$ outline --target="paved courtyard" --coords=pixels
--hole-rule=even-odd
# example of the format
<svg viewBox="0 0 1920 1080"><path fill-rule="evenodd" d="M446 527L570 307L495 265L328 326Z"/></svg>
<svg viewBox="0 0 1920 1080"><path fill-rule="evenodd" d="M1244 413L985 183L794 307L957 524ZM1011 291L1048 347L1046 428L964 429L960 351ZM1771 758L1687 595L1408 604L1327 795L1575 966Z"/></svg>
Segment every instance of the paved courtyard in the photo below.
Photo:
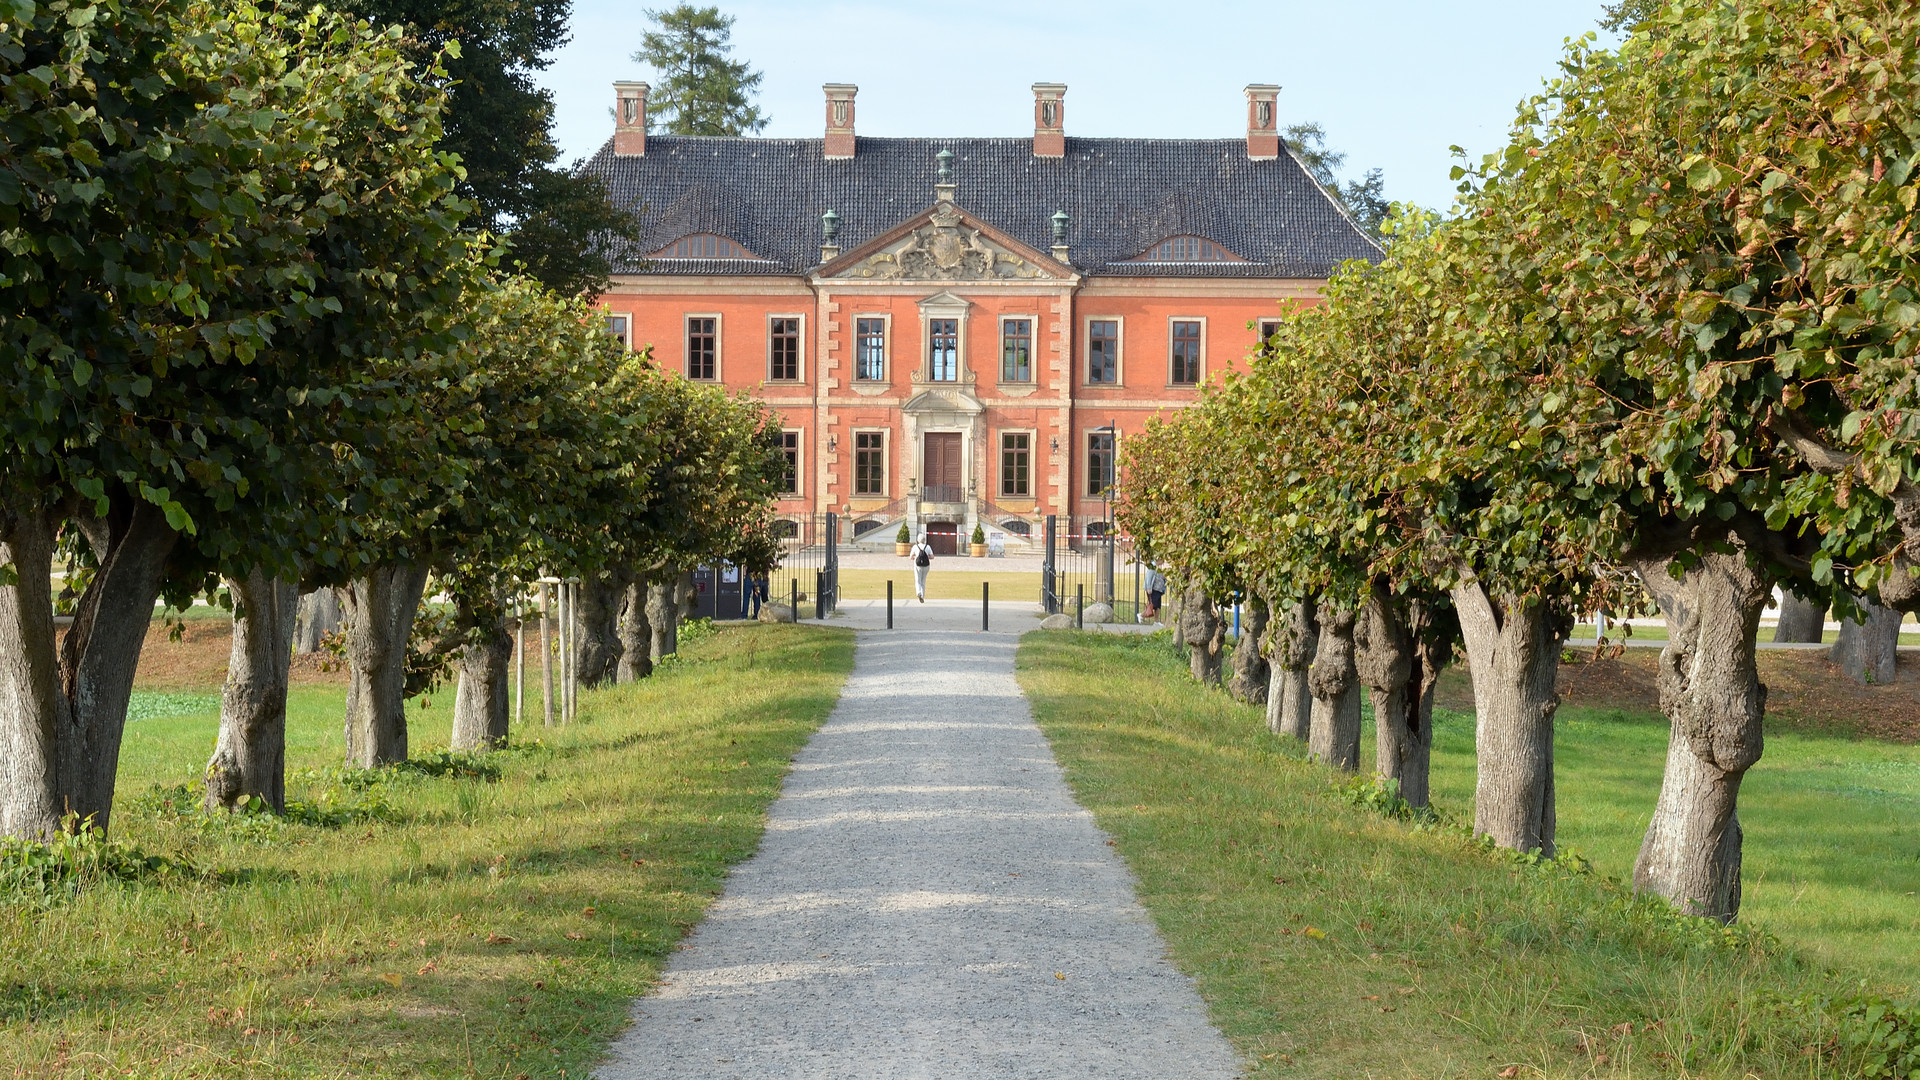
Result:
<svg viewBox="0 0 1920 1080"><path fill-rule="evenodd" d="M658 992L636 1003L634 1024L616 1043L602 1078L1055 1078L1167 1080L1234 1077L1240 1063L1211 1025L1190 982L1167 962L1162 941L1135 897L1130 876L1091 818L1072 797L1013 677L1016 636L1039 622L1031 603L994 605L992 632L979 631L980 604L950 601L896 606L896 630L884 631L884 602L848 604L833 622L861 628L854 672L833 715L796 761L758 854L734 872L721 899L672 963Z"/></svg>

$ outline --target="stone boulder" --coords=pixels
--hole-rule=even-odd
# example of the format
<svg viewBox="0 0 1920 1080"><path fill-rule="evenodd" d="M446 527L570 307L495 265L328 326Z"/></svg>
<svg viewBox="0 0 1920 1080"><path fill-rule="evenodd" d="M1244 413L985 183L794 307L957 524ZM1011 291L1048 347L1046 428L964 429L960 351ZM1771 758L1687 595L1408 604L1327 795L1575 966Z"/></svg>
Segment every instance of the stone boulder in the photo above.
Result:
<svg viewBox="0 0 1920 1080"><path fill-rule="evenodd" d="M1071 629L1075 627L1075 622L1073 616L1063 613L1048 616L1039 623L1040 629L1052 630Z"/></svg>
<svg viewBox="0 0 1920 1080"><path fill-rule="evenodd" d="M763 603L757 621L769 623L792 623L796 621L793 608L787 603L774 601Z"/></svg>
<svg viewBox="0 0 1920 1080"><path fill-rule="evenodd" d="M1093 625L1110 623L1114 621L1114 611L1111 605L1103 602L1095 602L1086 607L1082 618L1085 624Z"/></svg>

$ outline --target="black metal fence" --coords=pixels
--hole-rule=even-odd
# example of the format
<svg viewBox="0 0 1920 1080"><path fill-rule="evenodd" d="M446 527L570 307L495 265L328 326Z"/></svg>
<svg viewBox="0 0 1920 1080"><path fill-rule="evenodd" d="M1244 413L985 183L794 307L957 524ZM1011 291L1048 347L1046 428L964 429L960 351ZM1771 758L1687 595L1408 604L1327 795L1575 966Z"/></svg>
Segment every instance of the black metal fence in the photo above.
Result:
<svg viewBox="0 0 1920 1080"><path fill-rule="evenodd" d="M832 613L839 599L838 566L838 515L829 514L785 516L775 526L780 543L779 562L767 578L766 602L791 603L798 618L823 618ZM748 618L754 613L752 577L743 568L718 561L693 568L697 615L722 620Z"/></svg>
<svg viewBox="0 0 1920 1080"><path fill-rule="evenodd" d="M1042 549L1041 606L1050 614L1077 614L1083 605L1110 604L1116 621L1137 621L1147 602L1142 590L1144 570L1137 563L1132 543L1108 530L1105 518L1063 523L1054 516L1045 517L1038 540Z"/></svg>

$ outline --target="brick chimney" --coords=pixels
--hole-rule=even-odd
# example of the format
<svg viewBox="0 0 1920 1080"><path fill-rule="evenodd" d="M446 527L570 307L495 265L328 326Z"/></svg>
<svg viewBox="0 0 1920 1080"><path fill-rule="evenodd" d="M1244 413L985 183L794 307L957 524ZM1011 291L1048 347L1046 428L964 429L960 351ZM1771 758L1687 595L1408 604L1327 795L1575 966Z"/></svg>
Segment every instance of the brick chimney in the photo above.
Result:
<svg viewBox="0 0 1920 1080"><path fill-rule="evenodd" d="M1064 94L1067 88L1064 84L1037 83L1032 86L1035 97L1035 119L1034 156L1044 158L1064 158Z"/></svg>
<svg viewBox="0 0 1920 1080"><path fill-rule="evenodd" d="M829 160L846 160L855 156L855 113L854 102L858 86L851 84L829 84L822 85L826 100L826 118L824 148L824 157Z"/></svg>
<svg viewBox="0 0 1920 1080"><path fill-rule="evenodd" d="M633 81L616 81L614 85L616 93L614 151L615 156L644 156L646 152L647 100L649 83Z"/></svg>
<svg viewBox="0 0 1920 1080"><path fill-rule="evenodd" d="M1278 133L1276 100L1281 86L1268 84L1250 84L1244 90L1248 103L1247 152L1251 160L1272 160L1280 156L1280 138Z"/></svg>

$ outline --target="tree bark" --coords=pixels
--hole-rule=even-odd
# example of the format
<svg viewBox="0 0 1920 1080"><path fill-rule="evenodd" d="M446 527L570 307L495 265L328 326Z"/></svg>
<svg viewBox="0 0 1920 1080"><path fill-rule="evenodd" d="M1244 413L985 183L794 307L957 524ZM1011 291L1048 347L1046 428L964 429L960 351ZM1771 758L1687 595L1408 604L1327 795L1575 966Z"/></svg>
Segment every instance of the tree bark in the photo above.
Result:
<svg viewBox="0 0 1920 1080"><path fill-rule="evenodd" d="M649 677L653 669L651 650L652 629L649 617L648 584L644 576L635 575L627 581L621 597L618 630L620 650L616 673L617 683L624 685Z"/></svg>
<svg viewBox="0 0 1920 1080"><path fill-rule="evenodd" d="M166 521L162 510L142 500L105 518L81 518L74 521L93 549L99 568L76 609L74 621L61 644L61 686L71 705L56 745L60 755L56 800L63 810L104 830L109 826L121 741L135 673L178 533Z"/></svg>
<svg viewBox="0 0 1920 1080"><path fill-rule="evenodd" d="M1254 593L1249 593L1243 604L1241 631L1230 660L1231 676L1228 682L1229 693L1236 699L1251 705L1261 706L1266 703L1269 677L1269 662L1260 654L1268 620L1268 609L1263 599Z"/></svg>
<svg viewBox="0 0 1920 1080"><path fill-rule="evenodd" d="M341 626L341 607L337 591L331 588L320 588L308 593L300 600L293 647L295 652L305 654L316 652L322 648L322 639L328 634L339 630Z"/></svg>
<svg viewBox="0 0 1920 1080"><path fill-rule="evenodd" d="M405 564L379 567L349 583L341 596L347 631L347 651L351 675L347 708L348 762L369 768L405 760L409 752L405 713L406 653L412 628L428 575L424 568Z"/></svg>
<svg viewBox="0 0 1920 1080"><path fill-rule="evenodd" d="M508 745L510 726L509 696L514 639L504 614L494 624L487 627L485 639L462 649L458 661L458 679L450 744L453 750L468 751L495 749Z"/></svg>
<svg viewBox="0 0 1920 1080"><path fill-rule="evenodd" d="M1896 678L1899 628L1904 616L1901 611L1881 606L1870 599L1861 600L1867 618L1862 623L1850 618L1842 619L1836 643L1830 651L1830 659L1839 666L1848 678L1866 685L1887 685Z"/></svg>
<svg viewBox="0 0 1920 1080"><path fill-rule="evenodd" d="M1351 609L1324 603L1317 611L1320 633L1307 681L1312 697L1308 746L1311 757L1348 772L1357 771L1362 719L1354 638L1356 613Z"/></svg>
<svg viewBox="0 0 1920 1080"><path fill-rule="evenodd" d="M1276 695L1270 693L1268 704L1268 723L1273 731L1306 742L1310 734L1312 696L1308 680L1309 669L1315 657L1319 634L1315 602L1310 598L1294 605L1277 637L1271 660L1280 692Z"/></svg>
<svg viewBox="0 0 1920 1080"><path fill-rule="evenodd" d="M648 582L646 613L651 635L649 655L652 662L656 664L662 659L677 652L677 632L679 621L679 606L676 595L678 570L669 568Z"/></svg>
<svg viewBox="0 0 1920 1080"><path fill-rule="evenodd" d="M295 623L302 606L297 584L276 580L257 568L245 577L227 580L229 591L236 601L228 673L223 689L219 731L205 775L205 804L208 809L233 809L256 795L278 813L285 811L285 746L288 685Z"/></svg>
<svg viewBox="0 0 1920 1080"><path fill-rule="evenodd" d="M1376 723L1376 775L1395 784L1401 796L1414 808L1429 805L1431 744L1431 651L1424 652L1419 648L1426 620L1423 604L1394 597L1386 587L1375 585L1355 628L1358 675L1370 692Z"/></svg>
<svg viewBox="0 0 1920 1080"><path fill-rule="evenodd" d="M1635 889L1661 895L1689 913L1730 921L1737 915L1741 893L1742 832L1737 816L1737 795L1745 772L1762 757L1766 688L1760 683L1754 656L1758 627L1771 590L1741 552L1707 554L1678 582L1670 576L1665 558L1641 560L1635 567L1666 616L1669 640L1661 654L1659 681L1661 705L1671 724L1669 751L1660 795L1634 868Z"/></svg>
<svg viewBox="0 0 1920 1080"><path fill-rule="evenodd" d="M1772 640L1776 643L1818 643L1822 641L1826 611L1825 603L1805 600L1787 591L1783 596L1775 632Z"/></svg>
<svg viewBox="0 0 1920 1080"><path fill-rule="evenodd" d="M1191 673L1202 685L1218 686L1221 680L1222 654L1224 646L1225 625L1211 599L1206 595L1204 587L1198 584L1189 584L1183 589L1181 611L1179 617L1180 640L1187 646Z"/></svg>
<svg viewBox="0 0 1920 1080"><path fill-rule="evenodd" d="M0 584L0 836L49 839L59 830L61 810L56 798L58 758L56 743L59 733L69 726L67 698L61 693L50 582L56 525L50 512L0 516L0 566L10 566L14 573L13 584Z"/></svg>
<svg viewBox="0 0 1920 1080"><path fill-rule="evenodd" d="M1514 596L1490 596L1477 581L1466 580L1452 590L1467 651L1476 707L1477 776L1474 832L1514 851L1555 854L1553 719L1557 708L1556 677L1567 622L1544 601Z"/></svg>
<svg viewBox="0 0 1920 1080"><path fill-rule="evenodd" d="M578 680L582 687L596 687L614 682L623 647L618 626L621 605L626 589L625 576L612 572L604 571L586 577L577 587L573 616L577 636Z"/></svg>

